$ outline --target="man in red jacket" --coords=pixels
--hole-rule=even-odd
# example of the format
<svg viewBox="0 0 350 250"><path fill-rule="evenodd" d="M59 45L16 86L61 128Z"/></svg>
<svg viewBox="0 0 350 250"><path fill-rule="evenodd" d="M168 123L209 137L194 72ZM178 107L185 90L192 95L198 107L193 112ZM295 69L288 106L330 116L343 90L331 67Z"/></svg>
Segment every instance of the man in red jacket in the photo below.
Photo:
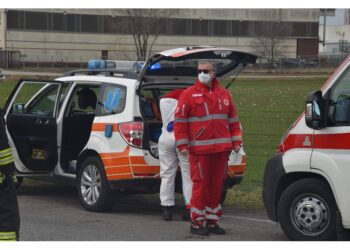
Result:
<svg viewBox="0 0 350 250"><path fill-rule="evenodd" d="M198 78L195 84L184 91L179 100L175 115L174 128L176 145L181 155L189 155L190 161L190 170L193 183L192 196L190 203L191 211L191 233L199 235L208 235L209 233L220 234L225 234L225 230L218 225L218 221L222 213L222 208L220 204L220 199L223 186L223 182L226 177L228 160L231 151L239 152L242 141L242 136L240 124L237 115L236 109L232 100L230 93L219 85L219 81L215 77L215 71L214 64L209 61L201 61L198 66Z"/></svg>

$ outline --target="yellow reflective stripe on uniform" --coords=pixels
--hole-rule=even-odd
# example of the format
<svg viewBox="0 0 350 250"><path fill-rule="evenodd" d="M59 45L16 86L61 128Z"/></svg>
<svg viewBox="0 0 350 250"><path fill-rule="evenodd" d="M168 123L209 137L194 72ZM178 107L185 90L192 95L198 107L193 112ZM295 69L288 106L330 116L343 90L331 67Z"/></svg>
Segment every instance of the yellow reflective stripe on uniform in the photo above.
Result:
<svg viewBox="0 0 350 250"><path fill-rule="evenodd" d="M2 158L8 156L12 154L12 150L13 149L10 148L0 151L0 158Z"/></svg>
<svg viewBox="0 0 350 250"><path fill-rule="evenodd" d="M186 145L190 142L186 139L179 139L181 140L177 140L175 143L175 146L184 145Z"/></svg>
<svg viewBox="0 0 350 250"><path fill-rule="evenodd" d="M0 241L5 240L16 240L16 232L0 232Z"/></svg>
<svg viewBox="0 0 350 250"><path fill-rule="evenodd" d="M9 156L5 158L0 159L0 167L2 165L6 165L14 161L12 154L11 156Z"/></svg>
<svg viewBox="0 0 350 250"><path fill-rule="evenodd" d="M229 123L234 123L239 122L239 118L237 117L233 118L231 118L229 119Z"/></svg>
<svg viewBox="0 0 350 250"><path fill-rule="evenodd" d="M233 142L238 141L242 141L242 137L240 136L232 136L231 138Z"/></svg>
<svg viewBox="0 0 350 250"><path fill-rule="evenodd" d="M216 138L218 139L201 140L194 141L190 141L190 146L203 146L219 144L226 143L231 143L231 139L229 138Z"/></svg>

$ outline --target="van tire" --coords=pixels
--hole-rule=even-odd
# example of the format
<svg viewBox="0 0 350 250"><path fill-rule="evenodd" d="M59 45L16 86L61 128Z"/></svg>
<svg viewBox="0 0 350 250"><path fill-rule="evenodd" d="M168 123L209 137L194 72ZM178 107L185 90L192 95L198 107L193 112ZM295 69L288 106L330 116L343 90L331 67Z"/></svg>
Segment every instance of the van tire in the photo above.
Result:
<svg viewBox="0 0 350 250"><path fill-rule="evenodd" d="M337 207L332 192L327 184L323 180L312 178L306 178L292 183L282 194L278 204L278 219L282 229L288 238L292 240L309 241L318 240L316 241L332 240L336 240L336 215Z"/></svg>
<svg viewBox="0 0 350 250"><path fill-rule="evenodd" d="M79 168L77 178L77 188L79 196L80 201L84 208L89 211L100 212L110 211L113 207L114 203L113 193L108 184L104 168L102 162L100 158L96 156L90 156L84 160ZM93 198L83 194L85 189L90 185L86 185L86 174L89 175L89 173L94 173L97 181L93 183L91 182L88 183L94 185L92 189L96 189L99 190L98 198L94 200ZM85 184L81 185L83 181ZM85 176L83 176L85 171Z"/></svg>

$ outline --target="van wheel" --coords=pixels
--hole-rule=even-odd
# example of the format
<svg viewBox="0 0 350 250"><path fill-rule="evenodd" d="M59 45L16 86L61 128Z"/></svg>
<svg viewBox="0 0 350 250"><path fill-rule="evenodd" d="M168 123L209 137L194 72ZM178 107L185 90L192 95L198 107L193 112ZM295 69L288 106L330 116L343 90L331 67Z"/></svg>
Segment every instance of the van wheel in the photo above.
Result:
<svg viewBox="0 0 350 250"><path fill-rule="evenodd" d="M289 186L283 193L278 204L278 218L282 229L289 239L294 240L300 240L304 241L309 240L335 240L336 236L336 213L337 209L335 201L331 191L325 182L318 179L309 178L297 181Z"/></svg>
<svg viewBox="0 0 350 250"><path fill-rule="evenodd" d="M84 208L89 211L101 212L110 210L113 206L114 202L112 192L109 187L103 166L101 161L99 157L92 156L84 160L79 169L77 179L77 187L79 195L80 200Z"/></svg>

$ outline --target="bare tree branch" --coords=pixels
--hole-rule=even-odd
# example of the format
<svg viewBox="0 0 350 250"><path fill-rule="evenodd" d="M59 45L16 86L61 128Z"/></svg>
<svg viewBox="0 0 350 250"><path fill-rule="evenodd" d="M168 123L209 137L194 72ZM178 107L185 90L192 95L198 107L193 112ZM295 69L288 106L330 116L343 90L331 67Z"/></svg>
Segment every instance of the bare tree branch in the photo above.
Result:
<svg viewBox="0 0 350 250"><path fill-rule="evenodd" d="M122 9L118 11L122 15L127 17L128 21L127 26L128 32L133 38L136 51L137 60L145 60L150 56L154 44L158 38L162 31L166 29L166 20L175 14L179 10L173 9Z"/></svg>
<svg viewBox="0 0 350 250"><path fill-rule="evenodd" d="M284 42L283 43L283 38L287 33L289 26L284 23L278 22L271 22L269 23L264 23L256 24L254 28L255 38L256 38L252 45L255 49L256 53L261 57L265 59L269 66L269 67L273 68L276 61L279 60L286 51L286 46Z"/></svg>

